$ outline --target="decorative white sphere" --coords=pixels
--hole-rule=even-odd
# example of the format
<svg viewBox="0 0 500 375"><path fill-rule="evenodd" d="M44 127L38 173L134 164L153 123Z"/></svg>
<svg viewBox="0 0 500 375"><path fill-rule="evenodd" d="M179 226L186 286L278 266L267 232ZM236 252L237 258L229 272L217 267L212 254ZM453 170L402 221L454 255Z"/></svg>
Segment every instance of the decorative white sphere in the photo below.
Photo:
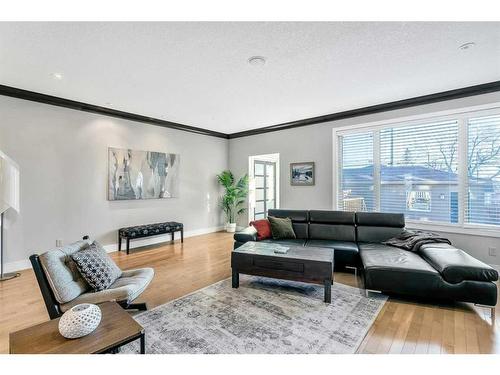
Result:
<svg viewBox="0 0 500 375"><path fill-rule="evenodd" d="M62 336L69 339L79 338L87 335L94 331L98 326L102 316L100 308L94 304L83 303L85 304L79 304L66 311L60 319L58 327Z"/></svg>

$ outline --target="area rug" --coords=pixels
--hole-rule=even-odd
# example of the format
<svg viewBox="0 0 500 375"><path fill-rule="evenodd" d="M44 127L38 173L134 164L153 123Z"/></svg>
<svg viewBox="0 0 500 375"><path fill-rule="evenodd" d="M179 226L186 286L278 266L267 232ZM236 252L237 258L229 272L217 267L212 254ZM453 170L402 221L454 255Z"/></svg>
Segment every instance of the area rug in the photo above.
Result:
<svg viewBox="0 0 500 375"><path fill-rule="evenodd" d="M332 287L332 304L323 303L323 286L241 275L239 289L231 289L231 280L227 279L133 317L146 329L146 354L193 353L227 354L232 353L289 354L317 353L344 354L355 353L386 301L386 297L382 295L365 297L360 289L336 283ZM138 343L134 342L122 348L121 353L138 353Z"/></svg>

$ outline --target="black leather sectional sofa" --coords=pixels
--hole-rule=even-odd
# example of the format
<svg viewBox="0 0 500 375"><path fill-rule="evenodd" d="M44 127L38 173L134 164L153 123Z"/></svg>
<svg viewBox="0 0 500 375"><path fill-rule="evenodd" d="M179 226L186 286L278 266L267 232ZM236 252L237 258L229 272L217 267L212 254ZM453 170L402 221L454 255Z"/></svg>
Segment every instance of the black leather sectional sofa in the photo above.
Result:
<svg viewBox="0 0 500 375"><path fill-rule="evenodd" d="M498 274L496 270L459 249L447 244L435 243L423 245L417 253L380 243L399 234L405 229L404 214L374 213L362 213L316 210L290 210L276 209L267 211L269 216L291 218L295 233L297 238L288 240L262 240L307 247L334 247L335 268L352 267L360 269L365 289L384 293L469 302L494 308L497 302L497 286ZM234 235L234 249L246 242L257 240L255 232L250 227Z"/></svg>

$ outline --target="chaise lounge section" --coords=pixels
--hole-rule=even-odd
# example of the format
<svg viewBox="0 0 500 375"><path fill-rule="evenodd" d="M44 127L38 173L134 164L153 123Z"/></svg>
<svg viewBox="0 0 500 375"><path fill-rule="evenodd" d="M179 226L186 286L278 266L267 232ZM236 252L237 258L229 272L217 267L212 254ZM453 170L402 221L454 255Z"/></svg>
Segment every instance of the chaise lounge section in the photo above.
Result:
<svg viewBox="0 0 500 375"><path fill-rule="evenodd" d="M429 298L455 300L474 303L491 307L495 307L497 300L497 286L494 281L498 280L498 271L449 244L439 243L422 245L418 252L407 251L393 246L385 245L381 243L398 234L404 227L404 214L356 213L356 225L357 237L363 270L364 284L365 289L387 293Z"/></svg>
<svg viewBox="0 0 500 375"><path fill-rule="evenodd" d="M491 308L492 316L497 302L497 288L498 272L488 265L476 259L460 249L445 243L430 243L422 245L418 251L409 251L381 243L402 233L405 229L404 214L330 211L322 210L276 210L268 210L268 216L291 218L297 240L278 240L268 239L263 241L302 246L306 249L310 246L334 248L335 258L335 269L348 268L360 269L364 287L368 291L374 291L390 294L467 302L473 303ZM245 242L258 240L254 229L248 228L234 235L234 249Z"/></svg>

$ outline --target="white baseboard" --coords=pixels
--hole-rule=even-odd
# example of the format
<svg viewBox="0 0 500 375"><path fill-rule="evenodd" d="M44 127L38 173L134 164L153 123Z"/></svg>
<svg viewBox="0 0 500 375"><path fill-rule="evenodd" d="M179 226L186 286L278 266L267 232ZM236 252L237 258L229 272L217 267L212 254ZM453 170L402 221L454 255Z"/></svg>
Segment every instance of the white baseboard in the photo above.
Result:
<svg viewBox="0 0 500 375"><path fill-rule="evenodd" d="M131 249L160 243L170 241L170 234L166 234L144 239L130 241L130 247ZM31 268L31 264L29 259L6 263L4 266L4 272L14 272ZM219 227L204 228L196 230L188 231L184 231L184 238L192 237L200 235L212 233L220 231L224 229L224 226L217 226ZM104 245L104 248L108 253L113 252L118 250L118 246L117 242L112 244ZM180 239L180 232L175 232L175 239ZM122 251L124 250L125 240L122 245Z"/></svg>
<svg viewBox="0 0 500 375"><path fill-rule="evenodd" d="M9 272L14 272L22 270L31 268L31 264L28 258L27 260L23 260L11 262L4 264L4 272L8 273Z"/></svg>

